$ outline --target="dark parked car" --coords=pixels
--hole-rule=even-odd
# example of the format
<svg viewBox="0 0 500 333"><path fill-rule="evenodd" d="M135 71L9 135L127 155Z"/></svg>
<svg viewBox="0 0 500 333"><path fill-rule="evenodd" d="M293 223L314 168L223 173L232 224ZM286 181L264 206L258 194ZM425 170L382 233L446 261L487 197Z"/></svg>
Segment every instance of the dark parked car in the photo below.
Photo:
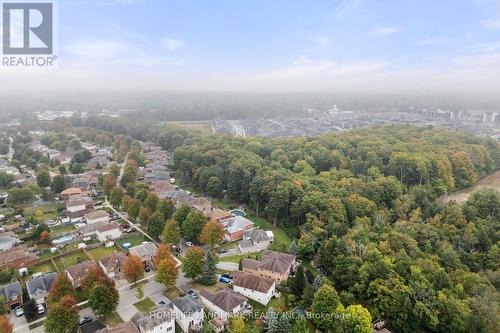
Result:
<svg viewBox="0 0 500 333"><path fill-rule="evenodd" d="M232 280L233 278L232 274L228 273L224 273L223 275L222 273L222 277L224 277Z"/></svg>
<svg viewBox="0 0 500 333"><path fill-rule="evenodd" d="M219 252L221 254L226 253L229 251L226 249L220 249Z"/></svg>
<svg viewBox="0 0 500 333"><path fill-rule="evenodd" d="M79 322L79 326L82 326L92 321L92 318L91 318L87 316L80 318Z"/></svg>

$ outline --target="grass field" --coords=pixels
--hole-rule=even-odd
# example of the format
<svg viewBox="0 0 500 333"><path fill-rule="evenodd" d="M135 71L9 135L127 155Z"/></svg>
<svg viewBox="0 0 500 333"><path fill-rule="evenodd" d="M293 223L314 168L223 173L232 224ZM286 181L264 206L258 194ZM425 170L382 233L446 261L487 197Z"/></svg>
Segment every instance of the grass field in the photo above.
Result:
<svg viewBox="0 0 500 333"><path fill-rule="evenodd" d="M56 268L55 268L51 262L49 262L44 264L33 266L34 267L30 268L30 272L34 273L41 272L57 272Z"/></svg>
<svg viewBox="0 0 500 333"><path fill-rule="evenodd" d="M175 299L176 297L183 296L184 294L178 287L174 286L163 291L164 296L171 300Z"/></svg>
<svg viewBox="0 0 500 333"><path fill-rule="evenodd" d="M62 271L66 268L73 266L84 260L89 260L89 259L83 252L79 251L69 255L61 257L55 260L54 260L60 271Z"/></svg>
<svg viewBox="0 0 500 333"><path fill-rule="evenodd" d="M140 245L143 242L145 241L144 237L141 233L137 232L133 232L129 234L124 238L118 241L120 245L124 245L122 244L129 242L133 245L132 246Z"/></svg>
<svg viewBox="0 0 500 333"><path fill-rule="evenodd" d="M44 205L36 207L35 206L31 206L24 208L24 212L25 216L34 215L37 210L40 210L44 212L45 213L52 212L56 212L58 208L63 207L65 206L61 204L52 204L50 205Z"/></svg>
<svg viewBox="0 0 500 333"><path fill-rule="evenodd" d="M105 256L112 254L116 252L121 252L117 247L113 246L114 247L105 248L107 247L100 247L90 250L88 250L88 252L96 261Z"/></svg>
<svg viewBox="0 0 500 333"><path fill-rule="evenodd" d="M57 235L63 233L74 231L76 230L74 225L70 224L68 225L60 225L55 227L51 229L51 233L54 235Z"/></svg>
<svg viewBox="0 0 500 333"><path fill-rule="evenodd" d="M155 304L151 299L147 298L146 298L134 304L134 305L139 311L144 312L148 312L152 310L155 306Z"/></svg>
<svg viewBox="0 0 500 333"><path fill-rule="evenodd" d="M219 258L219 262L224 262L239 263L241 258L249 258L254 259L256 258L256 254L242 254L240 255L236 255L224 257L221 257Z"/></svg>
<svg viewBox="0 0 500 333"><path fill-rule="evenodd" d="M273 231L274 235L274 244L273 248L279 250L288 249L292 241L290 237L285 233L285 231L278 227L274 227L270 222L265 219L261 217L251 216L246 217L253 222L262 229L267 230Z"/></svg>
<svg viewBox="0 0 500 333"><path fill-rule="evenodd" d="M103 323L108 326L110 327L114 327L118 325L119 324L124 322L123 320L117 312L113 312L108 316L104 318L103 319Z"/></svg>
<svg viewBox="0 0 500 333"><path fill-rule="evenodd" d="M500 191L500 171L498 171L482 179L475 184L441 197L442 200L446 203L452 201L459 203L464 203L468 198L471 193L480 189L487 187L492 188L497 191Z"/></svg>

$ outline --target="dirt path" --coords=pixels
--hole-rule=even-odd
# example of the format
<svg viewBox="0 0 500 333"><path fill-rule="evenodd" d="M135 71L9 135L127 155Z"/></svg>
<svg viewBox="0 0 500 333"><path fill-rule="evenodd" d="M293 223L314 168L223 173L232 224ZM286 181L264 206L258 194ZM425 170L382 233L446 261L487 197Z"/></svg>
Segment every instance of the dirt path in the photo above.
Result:
<svg viewBox="0 0 500 333"><path fill-rule="evenodd" d="M451 201L455 201L458 203L462 203L466 201L471 193L482 188L489 187L494 189L500 192L500 170L492 174L480 180L480 181L473 185L458 191L445 195L441 199L446 203Z"/></svg>

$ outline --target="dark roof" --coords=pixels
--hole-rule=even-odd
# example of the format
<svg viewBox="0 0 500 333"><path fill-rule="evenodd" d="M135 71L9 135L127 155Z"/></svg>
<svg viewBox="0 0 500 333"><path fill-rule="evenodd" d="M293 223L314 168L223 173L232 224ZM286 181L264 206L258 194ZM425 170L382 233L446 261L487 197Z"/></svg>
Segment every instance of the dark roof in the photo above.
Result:
<svg viewBox="0 0 500 333"><path fill-rule="evenodd" d="M4 296L7 301L9 299L14 295L22 297L22 287L20 282L19 281L15 281L15 282L1 286L0 287L0 295Z"/></svg>
<svg viewBox="0 0 500 333"><path fill-rule="evenodd" d="M110 255L102 257L99 261L108 270L113 270L117 268L117 267L121 267L128 257L125 253L121 252L117 252Z"/></svg>
<svg viewBox="0 0 500 333"><path fill-rule="evenodd" d="M94 333L104 328L104 329L107 327L98 321L93 321L81 327L80 328L81 332L84 333Z"/></svg>
<svg viewBox="0 0 500 333"><path fill-rule="evenodd" d="M234 278L233 281L233 285L252 290L258 291L263 293L267 293L274 284L275 282L274 280L266 277L262 277L256 276L245 272L237 271L233 273Z"/></svg>
<svg viewBox="0 0 500 333"><path fill-rule="evenodd" d="M114 327L106 327L95 332L97 333L139 333L139 330L135 327L133 323L129 321L130 322L121 323Z"/></svg>
<svg viewBox="0 0 500 333"><path fill-rule="evenodd" d="M53 272L49 272L51 273L46 273L42 276L37 277L27 281L27 289L29 294L31 295L37 291L37 290L46 291L48 292L57 276L57 273Z"/></svg>
<svg viewBox="0 0 500 333"><path fill-rule="evenodd" d="M189 296L188 297L187 295L182 297L178 297L172 301L172 304L176 307L183 313L187 315L200 311L203 307Z"/></svg>
<svg viewBox="0 0 500 333"><path fill-rule="evenodd" d="M227 312L231 311L236 307L248 300L243 296L239 294L228 288L221 288L217 292L213 294L206 290L201 290L200 295L221 309Z"/></svg>
<svg viewBox="0 0 500 333"><path fill-rule="evenodd" d="M95 262L89 261L85 261L78 264L68 268L65 271L74 279L84 278L88 270L91 266L96 266Z"/></svg>
<svg viewBox="0 0 500 333"><path fill-rule="evenodd" d="M272 251L262 251L262 260L258 261L250 259L242 259L242 266L247 268L263 270L280 273L286 273L290 269L292 265L295 260L295 256L290 254Z"/></svg>

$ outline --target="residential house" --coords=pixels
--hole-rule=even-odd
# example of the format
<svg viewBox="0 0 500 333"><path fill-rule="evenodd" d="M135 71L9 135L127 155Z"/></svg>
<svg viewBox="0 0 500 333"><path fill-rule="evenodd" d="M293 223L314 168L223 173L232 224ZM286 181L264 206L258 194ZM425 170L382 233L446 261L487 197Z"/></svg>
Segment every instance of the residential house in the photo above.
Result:
<svg viewBox="0 0 500 333"><path fill-rule="evenodd" d="M0 251L6 251L10 250L19 244L20 244L20 241L16 233L12 231L8 231L0 234Z"/></svg>
<svg viewBox="0 0 500 333"><path fill-rule="evenodd" d="M201 197L185 196L187 197L182 197L177 199L176 202L176 208L178 208L182 206L183 205L187 205L194 209L195 209L205 214L206 214L211 211L211 202L205 198Z"/></svg>
<svg viewBox="0 0 500 333"><path fill-rule="evenodd" d="M150 311L146 313L136 313L131 319L131 321L138 330L142 333L175 333L175 322L173 310L169 307L160 305L154 308Z"/></svg>
<svg viewBox="0 0 500 333"><path fill-rule="evenodd" d="M266 306L272 298L276 295L276 283L273 279L265 277L258 276L248 273L240 271L233 272L233 290L237 292L246 297L256 301Z"/></svg>
<svg viewBox="0 0 500 333"><path fill-rule="evenodd" d="M130 322L121 323L113 327L106 327L98 330L93 333L140 333L138 329L135 327L133 323L129 321Z"/></svg>
<svg viewBox="0 0 500 333"><path fill-rule="evenodd" d="M98 223L86 224L80 224L80 223L76 225L82 234L83 237L91 237L96 235L97 233L97 228L98 228L105 225L109 223L110 222L96 222Z"/></svg>
<svg viewBox="0 0 500 333"><path fill-rule="evenodd" d="M22 288L21 284L19 281L15 281L15 282L1 286L0 287L0 296L3 296L7 305L8 305L9 309L12 309L18 306L22 306L23 305Z"/></svg>
<svg viewBox="0 0 500 333"><path fill-rule="evenodd" d="M142 244L132 247L129 249L129 253L135 255L139 257L143 263L148 264L152 264L154 258L156 254L157 248L157 247L154 243L150 242L143 242Z"/></svg>
<svg viewBox="0 0 500 333"><path fill-rule="evenodd" d="M237 240L242 239L244 232L249 231L254 229L254 223L242 216L239 215L220 221L225 231L225 239L229 241L233 241Z"/></svg>
<svg viewBox="0 0 500 333"><path fill-rule="evenodd" d="M79 288L88 271L91 267L97 267L97 266L94 262L90 261L83 261L83 262L65 269L65 271L72 284L75 288Z"/></svg>
<svg viewBox="0 0 500 333"><path fill-rule="evenodd" d="M108 223L103 225L96 228L96 235L99 240L99 241L104 242L109 240L113 240L117 239L121 237L122 233L120 229L120 225L115 222L111 222L113 223Z"/></svg>
<svg viewBox="0 0 500 333"><path fill-rule="evenodd" d="M175 190L175 186L169 183L171 182L168 181L154 181L150 183L149 188L151 192L155 193L158 197L162 199L166 198L166 196L167 192L171 192L171 191Z"/></svg>
<svg viewBox="0 0 500 333"><path fill-rule="evenodd" d="M209 211L205 213L208 219L217 221L218 222L228 219L232 217L231 212L218 208L214 208L212 207Z"/></svg>
<svg viewBox="0 0 500 333"><path fill-rule="evenodd" d="M7 270L15 268L20 268L27 267L37 262L37 257L35 254L31 253L24 247L17 247L0 253L0 270Z"/></svg>
<svg viewBox="0 0 500 333"><path fill-rule="evenodd" d="M72 187L67 189L66 189L60 193L60 198L66 202L73 198L78 198L82 197L89 196L90 193L87 191L83 191L83 190L79 188Z"/></svg>
<svg viewBox="0 0 500 333"><path fill-rule="evenodd" d="M262 252L260 261L246 258L243 258L241 262L243 271L249 273L259 276L267 277L279 281L283 281L287 280L290 273L296 262L296 257L290 254L266 250Z"/></svg>
<svg viewBox="0 0 500 333"><path fill-rule="evenodd" d="M103 210L95 210L97 211L92 211L84 215L87 225L101 222L105 222L108 223L109 221L109 213Z"/></svg>
<svg viewBox="0 0 500 333"><path fill-rule="evenodd" d="M163 193L164 198L167 198L171 200L175 203L180 199L186 197L190 195L185 191L183 190L179 190L175 189L175 190L164 192L166 193Z"/></svg>
<svg viewBox="0 0 500 333"><path fill-rule="evenodd" d="M204 289L200 293L200 299L204 306L208 309L217 317L227 322L230 317L239 313L244 310L247 303L247 298L236 292L228 288L223 287L214 293Z"/></svg>
<svg viewBox="0 0 500 333"><path fill-rule="evenodd" d="M68 216L72 219L80 219L84 217L88 213L94 210L94 203L92 199L88 197L74 197L65 203L68 211Z"/></svg>
<svg viewBox="0 0 500 333"><path fill-rule="evenodd" d="M104 156L95 156L91 158L87 164L87 167L91 169L95 169L102 168L107 166L109 162L108 158Z"/></svg>
<svg viewBox="0 0 500 333"><path fill-rule="evenodd" d="M185 296L181 297L178 297L171 302L170 305L174 312L175 320L180 327L182 331L186 333L191 332L191 330L196 330L203 326L204 312L203 306L199 303L194 300L189 296Z"/></svg>
<svg viewBox="0 0 500 333"><path fill-rule="evenodd" d="M128 257L125 253L121 252L117 252L110 255L100 258L98 263L101 268L106 275L111 278L115 278L122 279L123 277L122 271L124 262L126 261Z"/></svg>
<svg viewBox="0 0 500 333"><path fill-rule="evenodd" d="M261 229L256 229L244 232L242 240L238 242L238 247L241 253L248 253L259 252L267 249L271 242L267 232Z"/></svg>
<svg viewBox="0 0 500 333"><path fill-rule="evenodd" d="M26 282L27 290L28 294L31 299L35 300L37 304L41 304L45 303L50 289L53 283L57 277L57 273L53 272L45 273L40 276L34 277Z"/></svg>

